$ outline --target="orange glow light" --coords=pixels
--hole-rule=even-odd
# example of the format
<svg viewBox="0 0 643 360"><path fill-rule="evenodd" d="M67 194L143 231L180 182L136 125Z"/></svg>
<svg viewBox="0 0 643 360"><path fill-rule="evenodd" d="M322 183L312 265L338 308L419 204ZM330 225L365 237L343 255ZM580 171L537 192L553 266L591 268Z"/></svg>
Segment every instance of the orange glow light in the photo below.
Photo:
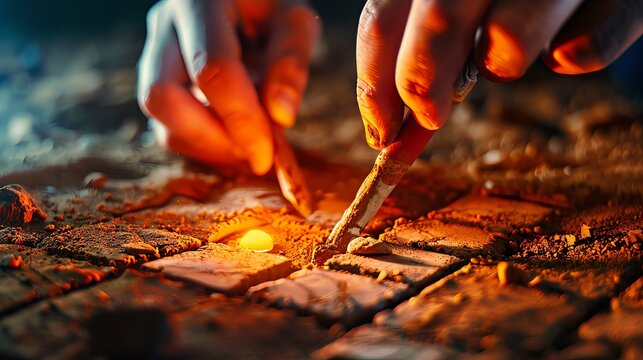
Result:
<svg viewBox="0 0 643 360"><path fill-rule="evenodd" d="M489 24L489 45L487 54L485 55L484 62L486 68L500 78L513 78L521 75L522 67L524 62L525 54L518 43L513 36L500 26L496 24Z"/></svg>
<svg viewBox="0 0 643 360"><path fill-rule="evenodd" d="M271 236L267 233L263 231L259 230L251 230L244 234L239 241L239 247L248 250L255 252L267 252L273 249L273 240Z"/></svg>
<svg viewBox="0 0 643 360"><path fill-rule="evenodd" d="M559 46L552 52L552 56L556 63L552 68L555 72L572 75L581 74L600 70L606 66L597 60L593 53L591 38L587 35L583 35L570 40ZM584 59L585 63L579 63L579 59Z"/></svg>

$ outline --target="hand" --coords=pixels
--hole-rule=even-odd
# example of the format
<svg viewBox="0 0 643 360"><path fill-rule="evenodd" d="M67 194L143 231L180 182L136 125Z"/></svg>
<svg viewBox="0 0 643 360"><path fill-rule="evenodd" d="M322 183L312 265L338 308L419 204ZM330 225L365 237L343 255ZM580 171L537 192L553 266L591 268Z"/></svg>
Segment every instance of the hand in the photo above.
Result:
<svg viewBox="0 0 643 360"><path fill-rule="evenodd" d="M138 95L140 106L147 115L163 124L167 131L166 145L173 151L210 165L232 167L248 164L254 173L261 175L269 171L273 162L272 121L287 127L294 124L308 76L307 69L312 50L320 32L319 19L303 0L163 0L153 7L148 14L148 34L139 64Z"/></svg>
<svg viewBox="0 0 643 360"><path fill-rule="evenodd" d="M401 124L405 104L413 111L420 125L428 129L437 129L443 125L451 108L452 87L472 52L477 67L484 76L494 81L509 81L520 78L541 52L545 62L555 72L566 74L579 74L600 70L612 62L643 34L643 2L639 0L468 0L369 0L363 10L358 31L357 48L357 97L364 123L367 141L372 148L381 149L395 140Z"/></svg>

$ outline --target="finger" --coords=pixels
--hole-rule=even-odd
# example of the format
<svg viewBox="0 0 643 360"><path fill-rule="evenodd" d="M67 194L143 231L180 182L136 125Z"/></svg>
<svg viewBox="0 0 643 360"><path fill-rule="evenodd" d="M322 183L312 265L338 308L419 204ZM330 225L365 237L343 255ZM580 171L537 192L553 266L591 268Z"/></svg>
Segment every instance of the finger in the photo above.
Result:
<svg viewBox="0 0 643 360"><path fill-rule="evenodd" d="M357 76L357 99L364 126L367 143L374 149L382 149L395 140L399 131L402 121L404 105L395 85L395 69L398 52L403 35L406 22L411 6L412 0L369 0L364 7L360 18L357 36L356 54Z"/></svg>
<svg viewBox="0 0 643 360"><path fill-rule="evenodd" d="M476 64L481 73L486 77L492 80L501 82L514 80L522 76L526 70L535 60L539 54L581 3L583 0L497 0L488 12L485 23L481 28L476 44Z"/></svg>
<svg viewBox="0 0 643 360"><path fill-rule="evenodd" d="M554 71L563 74L581 74L601 70L617 58L643 34L643 3L639 0L623 0L619 1L586 1L572 17L549 45L543 56L545 63Z"/></svg>
<svg viewBox="0 0 643 360"><path fill-rule="evenodd" d="M221 125L210 111L190 94L185 85L189 79L182 59L166 3L161 2L151 10L148 16L148 34L139 64L138 98L144 113L164 124L170 137L178 139L187 144L193 143L207 145L208 151L202 153L194 151L185 152L187 156L215 165L229 165L245 161L242 155L238 153ZM169 149L176 150L171 143L167 143ZM183 149L189 148L182 145Z"/></svg>
<svg viewBox="0 0 643 360"><path fill-rule="evenodd" d="M475 32L491 0L470 1L464 0L436 0L432 1L414 0L410 13L397 61L396 74L396 86L404 102L413 112L419 124L428 129L437 129L443 125L450 111L454 84L465 65L472 46Z"/></svg>
<svg viewBox="0 0 643 360"><path fill-rule="evenodd" d="M259 175L265 174L271 168L274 156L272 135L268 119L259 101L257 94L246 70L240 59L240 47L235 30L237 20L234 5L231 0L212 1L208 0L172 0L174 15L181 51L186 62L189 75L205 95L210 103L213 110L223 122L227 130L236 144L246 153L253 171Z"/></svg>
<svg viewBox="0 0 643 360"><path fill-rule="evenodd" d="M268 60L270 64L266 72L262 85L262 98L271 118L278 123L289 128L294 124L308 79L308 66L313 49L320 35L321 26L317 14L307 6L301 3L287 7L276 20L276 26L270 40L268 52Z"/></svg>
<svg viewBox="0 0 643 360"><path fill-rule="evenodd" d="M250 38L254 38L269 31L272 16L280 1L278 0L236 0L236 4L239 11L241 28L245 37Z"/></svg>

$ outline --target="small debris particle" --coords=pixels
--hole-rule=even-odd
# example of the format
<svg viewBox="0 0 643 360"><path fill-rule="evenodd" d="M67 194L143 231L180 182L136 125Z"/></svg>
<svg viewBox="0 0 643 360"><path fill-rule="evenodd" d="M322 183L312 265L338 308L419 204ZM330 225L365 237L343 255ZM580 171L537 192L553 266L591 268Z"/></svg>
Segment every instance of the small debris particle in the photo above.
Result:
<svg viewBox="0 0 643 360"><path fill-rule="evenodd" d="M47 214L38 206L30 194L21 185L8 185L0 188L0 223L5 224L25 224L34 221L39 221L47 219Z"/></svg>
<svg viewBox="0 0 643 360"><path fill-rule="evenodd" d="M629 231L627 235L628 237L628 244L635 244L640 243L643 239L643 231L640 229L636 229L638 230L633 230Z"/></svg>
<svg viewBox="0 0 643 360"><path fill-rule="evenodd" d="M455 304L459 304L463 302L467 298L461 293L457 293L453 298L453 303Z"/></svg>
<svg viewBox="0 0 643 360"><path fill-rule="evenodd" d="M107 180L107 178L105 174L98 172L92 172L85 177L83 182L83 186L86 188L92 188L99 189L105 187Z"/></svg>
<svg viewBox="0 0 643 360"><path fill-rule="evenodd" d="M503 261L498 263L497 268L500 285L505 286L510 284L521 285L527 285L533 277L529 274L523 270L508 262Z"/></svg>
<svg viewBox="0 0 643 360"><path fill-rule="evenodd" d="M348 245L347 250L348 253L358 255L384 255L392 253L392 245L385 242L381 240L369 237L357 237L352 240Z"/></svg>
<svg viewBox="0 0 643 360"><path fill-rule="evenodd" d="M101 290L99 290L96 294L99 299L103 302L108 302L110 298L110 296L105 292Z"/></svg>
<svg viewBox="0 0 643 360"><path fill-rule="evenodd" d="M590 239L592 236L592 228L584 224L581 227L580 235L580 239L583 240Z"/></svg>
<svg viewBox="0 0 643 360"><path fill-rule="evenodd" d="M45 230L49 232L52 232L56 230L56 228L54 224L49 224L45 226Z"/></svg>
<svg viewBox="0 0 643 360"><path fill-rule="evenodd" d="M387 271L383 270L379 273L379 274L377 278L376 279L377 282L380 283L385 280L388 276L388 275Z"/></svg>
<svg viewBox="0 0 643 360"><path fill-rule="evenodd" d="M541 276L539 275L537 276L536 276L528 282L528 286L530 287L534 287L539 285L543 280Z"/></svg>
<svg viewBox="0 0 643 360"><path fill-rule="evenodd" d="M566 234L568 235L563 235L562 238L563 239L565 240L568 246L574 246L576 243L576 238L575 236L571 234Z"/></svg>
<svg viewBox="0 0 643 360"><path fill-rule="evenodd" d="M12 254L11 254L3 256L0 260L0 268L5 269L16 269L20 267L23 261L22 257L18 255Z"/></svg>

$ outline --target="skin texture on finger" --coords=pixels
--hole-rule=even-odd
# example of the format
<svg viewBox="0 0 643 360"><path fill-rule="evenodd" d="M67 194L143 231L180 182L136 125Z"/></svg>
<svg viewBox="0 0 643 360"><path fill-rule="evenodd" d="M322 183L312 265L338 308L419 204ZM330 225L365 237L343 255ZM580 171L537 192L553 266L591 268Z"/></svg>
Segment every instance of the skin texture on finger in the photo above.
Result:
<svg viewBox="0 0 643 360"><path fill-rule="evenodd" d="M170 137L182 140L183 144L197 143L207 147L207 151L200 153L188 150L184 155L201 160L213 165L224 165L228 166L245 161L241 153L237 151L225 130L209 109L192 96L186 86L189 80L180 52L176 35L172 26L170 13L166 3L161 2L152 9L148 17L148 37L139 63L138 96L141 107L146 114L164 124ZM165 144L172 150L177 151L172 145L176 141ZM188 149L188 145L181 148Z"/></svg>
<svg viewBox="0 0 643 360"><path fill-rule="evenodd" d="M241 51L235 28L238 20L235 4L230 0L171 0L173 14L181 50L187 66L190 77L206 96L213 111L224 124L227 131L238 147L244 151L254 173L260 175L267 173L272 166L274 155L272 134L268 117L261 105L257 93L245 67L241 61Z"/></svg>
<svg viewBox="0 0 643 360"><path fill-rule="evenodd" d="M313 49L320 36L321 28L320 21L316 13L303 3L289 5L277 11L275 26L270 41L267 56L269 65L265 73L262 84L262 99L271 118L282 126L289 127L294 125L308 79L308 67Z"/></svg>
<svg viewBox="0 0 643 360"><path fill-rule="evenodd" d="M601 70L614 61L618 57L643 34L643 3L639 0L615 0L611 1L586 1L581 6L549 45L547 49L543 54L543 61L556 73L575 75Z"/></svg>
<svg viewBox="0 0 643 360"><path fill-rule="evenodd" d="M364 125L366 140L370 147L379 150L396 140L402 121L404 105L398 93L395 83L395 70L398 52L402 39L406 22L411 6L412 0L369 0L364 7L359 22L356 50L357 82L356 90L357 100Z"/></svg>
<svg viewBox="0 0 643 360"><path fill-rule="evenodd" d="M485 22L480 29L476 41L475 59L477 67L484 76L493 81L504 82L514 80L522 76L527 69L535 60L547 43L551 40L582 2L582 0L496 0L488 11Z"/></svg>
<svg viewBox="0 0 643 360"><path fill-rule="evenodd" d="M397 60L396 75L396 86L403 101L414 113L419 124L428 129L435 130L443 125L450 111L453 93L453 85L464 67L473 45L475 32L491 0L468 1L464 0L414 0L409 17Z"/></svg>

